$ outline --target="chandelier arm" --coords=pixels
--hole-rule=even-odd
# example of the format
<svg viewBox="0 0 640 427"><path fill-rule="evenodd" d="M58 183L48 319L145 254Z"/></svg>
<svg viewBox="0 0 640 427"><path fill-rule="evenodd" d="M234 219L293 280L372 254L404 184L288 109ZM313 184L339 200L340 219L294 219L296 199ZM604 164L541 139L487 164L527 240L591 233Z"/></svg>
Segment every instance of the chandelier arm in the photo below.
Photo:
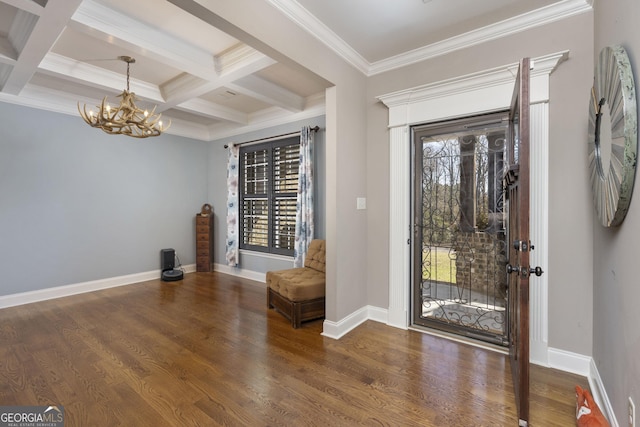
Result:
<svg viewBox="0 0 640 427"><path fill-rule="evenodd" d="M88 116L86 112L86 104L84 107L84 113L80 108L80 103L78 102L77 106L80 114L83 119L87 124L92 125L92 123L88 118Z"/></svg>

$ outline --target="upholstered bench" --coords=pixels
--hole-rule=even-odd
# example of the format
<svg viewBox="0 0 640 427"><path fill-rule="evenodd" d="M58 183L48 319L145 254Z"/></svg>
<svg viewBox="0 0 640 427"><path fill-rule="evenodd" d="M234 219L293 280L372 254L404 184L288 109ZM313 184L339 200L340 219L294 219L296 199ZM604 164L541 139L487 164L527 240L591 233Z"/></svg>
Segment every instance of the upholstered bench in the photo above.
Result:
<svg viewBox="0 0 640 427"><path fill-rule="evenodd" d="M310 243L305 260L304 267L275 271L270 271L266 273L268 308L274 308L290 320L293 328L299 328L302 322L325 317L325 261L326 257L325 246L325 241L316 239Z"/></svg>

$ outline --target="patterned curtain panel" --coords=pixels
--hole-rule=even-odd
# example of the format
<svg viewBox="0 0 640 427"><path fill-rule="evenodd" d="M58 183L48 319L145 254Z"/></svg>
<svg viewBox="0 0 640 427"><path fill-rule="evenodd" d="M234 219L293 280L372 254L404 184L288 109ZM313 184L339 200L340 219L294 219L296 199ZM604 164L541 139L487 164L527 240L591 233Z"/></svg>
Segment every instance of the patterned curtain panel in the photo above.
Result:
<svg viewBox="0 0 640 427"><path fill-rule="evenodd" d="M294 259L294 267L302 267L307 253L307 249L314 236L314 220L313 175L313 132L310 127L304 127L301 132L300 145L299 178L296 211Z"/></svg>
<svg viewBox="0 0 640 427"><path fill-rule="evenodd" d="M228 193L227 216L226 260L229 266L235 266L239 265L239 226L238 221L239 217L238 196L239 172L239 145L229 144L229 151L227 177Z"/></svg>

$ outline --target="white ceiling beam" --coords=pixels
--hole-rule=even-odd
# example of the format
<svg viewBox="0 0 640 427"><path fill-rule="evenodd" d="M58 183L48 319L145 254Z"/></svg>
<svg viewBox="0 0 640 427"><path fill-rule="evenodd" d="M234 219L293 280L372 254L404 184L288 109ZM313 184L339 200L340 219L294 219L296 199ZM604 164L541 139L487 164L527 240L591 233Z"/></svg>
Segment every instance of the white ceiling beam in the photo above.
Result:
<svg viewBox="0 0 640 427"><path fill-rule="evenodd" d="M164 110L174 107L192 98L196 98L219 87L221 83L201 79L197 77L187 74L183 74L162 85L161 90L163 96L166 101L163 107Z"/></svg>
<svg viewBox="0 0 640 427"><path fill-rule="evenodd" d="M80 84L100 89L112 90L118 92L126 88L126 81L124 75L95 66L74 60L51 52L45 58L40 65L39 72ZM141 98L157 104L156 112L160 113L174 107L204 116L226 121L243 124L248 121L247 114L203 100L183 101L178 105L171 103L165 103L160 89L155 85L142 81L131 79L131 86L136 88L133 92ZM184 88L192 85L197 89L202 86L202 80L192 76L185 76L183 83ZM186 88L184 92L190 92Z"/></svg>
<svg viewBox="0 0 640 427"><path fill-rule="evenodd" d="M215 56L214 60L217 72L221 78L232 79L242 77L259 71L276 63L276 61L253 48L245 44L241 43L233 48Z"/></svg>
<svg viewBox="0 0 640 427"><path fill-rule="evenodd" d="M168 66L185 71L203 79L209 79L217 74L214 62L213 54L181 40L154 27L148 25L107 7L92 0L85 0L73 16L69 27L77 31L84 33L113 45L120 46L143 56L148 56L151 52L153 59Z"/></svg>
<svg viewBox="0 0 640 427"><path fill-rule="evenodd" d="M119 45L142 55L154 54L154 60L184 71L186 73L160 86L164 102L158 106L157 112L164 111L182 104L191 98L198 97L218 88L227 86L277 62L247 45L241 44L215 57L211 54L147 25L92 0L86 0L73 16L70 27L113 44ZM299 112L300 100L292 98L284 88L276 88L274 84L265 84L263 89L257 86L250 89L237 87L238 91L266 102Z"/></svg>
<svg viewBox="0 0 640 427"><path fill-rule="evenodd" d="M32 77L36 70L38 65L49 51L82 1L83 0L66 0L64 1L48 1L46 8L46 12L38 18L21 10L17 13L8 38L12 45L18 52L18 58L2 88L2 92L18 95ZM27 34L28 27L33 29Z"/></svg>
<svg viewBox="0 0 640 427"><path fill-rule="evenodd" d="M218 104L200 99L192 99L181 104L177 107L181 110L200 115L205 117L209 117L244 125L248 124L249 119L247 114Z"/></svg>
<svg viewBox="0 0 640 427"><path fill-rule="evenodd" d="M7 37L0 37L0 63L11 65L15 65L18 56L17 52Z"/></svg>
<svg viewBox="0 0 640 427"><path fill-rule="evenodd" d="M238 47L217 56L215 62L218 73L205 80L186 74L181 75L162 85L161 89L165 100L164 110L181 104L189 99L199 97L220 87L226 87L235 81L267 67L275 63L275 61L252 48L245 45L239 45Z"/></svg>
<svg viewBox="0 0 640 427"><path fill-rule="evenodd" d="M41 5L32 0L2 0L2 2L10 5L16 7L14 8L20 9L35 15L39 16L43 13L44 9Z"/></svg>
<svg viewBox="0 0 640 427"><path fill-rule="evenodd" d="M106 89L119 92L126 88L126 77L122 74L89 64L82 62L54 53L49 53L42 61L39 67L39 71L44 74L51 75L65 80L100 89ZM164 102L158 86L131 78L131 86L136 89L131 91L140 97L158 103Z"/></svg>
<svg viewBox="0 0 640 427"><path fill-rule="evenodd" d="M304 98L280 86L254 75L250 75L237 80L226 86L235 91L267 103L287 110L293 112L303 111L305 102Z"/></svg>

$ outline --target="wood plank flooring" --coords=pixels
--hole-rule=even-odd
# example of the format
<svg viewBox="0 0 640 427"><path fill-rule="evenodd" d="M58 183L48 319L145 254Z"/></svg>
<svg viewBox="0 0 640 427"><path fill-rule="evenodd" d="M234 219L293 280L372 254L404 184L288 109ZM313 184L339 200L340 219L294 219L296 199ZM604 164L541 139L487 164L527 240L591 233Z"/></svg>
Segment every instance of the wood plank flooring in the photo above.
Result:
<svg viewBox="0 0 640 427"><path fill-rule="evenodd" d="M219 273L191 273L181 282L162 282L158 280L0 310L0 405L64 405L67 427L84 426L418 426L518 426L507 355L416 332L402 330L369 320L338 341L321 336L322 320L310 322L295 331L280 313L267 309L264 284ZM531 426L575 426L574 385L588 386L585 378L532 365L531 376Z"/></svg>

